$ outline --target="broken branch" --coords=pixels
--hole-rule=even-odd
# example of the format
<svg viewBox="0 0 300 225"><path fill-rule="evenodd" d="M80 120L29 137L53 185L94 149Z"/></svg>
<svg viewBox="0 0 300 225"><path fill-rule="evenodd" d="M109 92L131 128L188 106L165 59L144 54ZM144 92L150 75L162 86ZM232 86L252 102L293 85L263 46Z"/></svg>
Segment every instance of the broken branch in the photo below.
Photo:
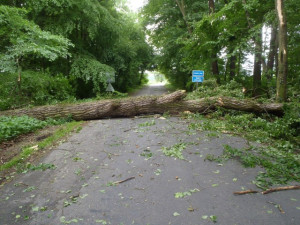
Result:
<svg viewBox="0 0 300 225"><path fill-rule="evenodd" d="M262 192L262 194L266 194L279 191L287 190L291 190L300 189L300 185L296 185L292 186L280 187L268 189L267 190Z"/></svg>
<svg viewBox="0 0 300 225"><path fill-rule="evenodd" d="M283 187L271 188L266 190L260 193L262 194L266 194L279 191L287 190L291 190L300 189L300 185L296 185L292 186L287 186ZM234 192L235 195L242 195L252 193L257 193L260 191L251 190L251 189L249 190L237 192Z"/></svg>

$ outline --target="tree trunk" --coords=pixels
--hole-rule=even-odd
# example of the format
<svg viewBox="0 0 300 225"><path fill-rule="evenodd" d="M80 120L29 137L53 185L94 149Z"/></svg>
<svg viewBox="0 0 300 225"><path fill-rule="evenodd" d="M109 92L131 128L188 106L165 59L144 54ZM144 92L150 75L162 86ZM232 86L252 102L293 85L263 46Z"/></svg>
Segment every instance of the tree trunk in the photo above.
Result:
<svg viewBox="0 0 300 225"><path fill-rule="evenodd" d="M269 81L273 80L272 79L274 65L276 53L277 51L276 45L277 39L277 29L275 25L273 25L271 29L270 49L269 51L267 65L266 74L268 82Z"/></svg>
<svg viewBox="0 0 300 225"><path fill-rule="evenodd" d="M173 114L178 114L185 111L206 114L217 109L217 107L221 107L229 109L259 113L263 113L267 112L272 114L281 115L283 114L283 105L279 103L275 104L260 104L247 100L240 100L224 97L219 98L217 97L205 98L197 100L190 100L188 101L182 100L185 96L185 91L178 91L167 95L131 98L119 100L110 100L75 104L63 105L42 106L29 109L28 108L24 109L14 110L0 112L0 116L4 115L17 116L26 115L40 119L66 117L71 117L75 120L90 120L106 118L126 117L130 117L147 114L162 114L166 112Z"/></svg>
<svg viewBox="0 0 300 225"><path fill-rule="evenodd" d="M20 59L17 59L18 69L18 75L17 82L18 90L20 97L22 94L22 68L20 64Z"/></svg>
<svg viewBox="0 0 300 225"><path fill-rule="evenodd" d="M219 84L221 83L219 73L218 61L218 57L216 52L213 52L212 55L212 64L211 62L212 71L213 75L217 78L217 83Z"/></svg>
<svg viewBox="0 0 300 225"><path fill-rule="evenodd" d="M283 0L277 0L276 3L277 14L279 22L279 44L278 65L277 86L276 97L276 101L281 102L286 101L287 97L287 76L288 72L287 43L287 26L286 15L284 9L284 4Z"/></svg>
<svg viewBox="0 0 300 225"><path fill-rule="evenodd" d="M262 27L257 35L256 34L255 41L255 55L254 62L253 81L253 97L259 96L260 95L261 83L261 76L262 58Z"/></svg>
<svg viewBox="0 0 300 225"><path fill-rule="evenodd" d="M241 67L242 61L242 52L241 48L239 48L238 61L237 76L240 76Z"/></svg>
<svg viewBox="0 0 300 225"><path fill-rule="evenodd" d="M211 67L212 69L212 73L217 79L217 83L219 84L221 83L219 73L218 59L217 52L214 48L213 50L211 58L212 57ZM215 11L215 5L214 0L210 0L208 1L209 9L209 15L212 15Z"/></svg>
<svg viewBox="0 0 300 225"><path fill-rule="evenodd" d="M191 35L192 33L192 29L186 18L186 16L185 5L184 0L178 1L180 0L176 0L176 2L181 12L186 26L189 34Z"/></svg>
<svg viewBox="0 0 300 225"><path fill-rule="evenodd" d="M235 77L236 71L236 65L237 57L235 55L231 55L230 58L230 72L229 76L230 74L230 78L231 80Z"/></svg>
<svg viewBox="0 0 300 225"><path fill-rule="evenodd" d="M208 1L209 7L209 13L210 15L214 13L215 11L215 7L214 0L210 0Z"/></svg>

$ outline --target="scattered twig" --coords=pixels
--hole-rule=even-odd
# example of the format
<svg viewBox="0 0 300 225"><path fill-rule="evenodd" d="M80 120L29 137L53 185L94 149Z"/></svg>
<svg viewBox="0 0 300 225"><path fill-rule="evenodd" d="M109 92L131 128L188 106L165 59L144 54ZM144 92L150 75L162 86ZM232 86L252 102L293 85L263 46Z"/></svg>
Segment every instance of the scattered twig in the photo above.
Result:
<svg viewBox="0 0 300 225"><path fill-rule="evenodd" d="M287 190L291 190L300 189L300 185L296 185L292 186L287 186L283 187L271 188L266 190L260 193L262 194L266 194L279 191ZM259 193L259 191L251 190L251 189L249 190L237 192L234 192L234 194L238 195L242 195L252 193Z"/></svg>
<svg viewBox="0 0 300 225"><path fill-rule="evenodd" d="M235 192L233 193L236 195L242 195L252 193L258 193L258 191L252 190L250 188L250 190Z"/></svg>
<svg viewBox="0 0 300 225"><path fill-rule="evenodd" d="M113 182L115 183L112 184L116 185L126 182L130 180L135 179L135 177L131 177L124 180L120 181Z"/></svg>
<svg viewBox="0 0 300 225"><path fill-rule="evenodd" d="M268 189L267 190L262 192L262 194L266 194L279 191L287 190L291 190L300 189L300 185L293 185L295 186L290 186L280 187Z"/></svg>
<svg viewBox="0 0 300 225"><path fill-rule="evenodd" d="M80 193L78 193L78 194L70 196L69 198L71 199L75 199L79 197L80 195Z"/></svg>
<svg viewBox="0 0 300 225"><path fill-rule="evenodd" d="M267 202L271 204L272 204L277 208L278 208L279 211L283 214L286 212L284 211L283 210L280 205L270 201Z"/></svg>

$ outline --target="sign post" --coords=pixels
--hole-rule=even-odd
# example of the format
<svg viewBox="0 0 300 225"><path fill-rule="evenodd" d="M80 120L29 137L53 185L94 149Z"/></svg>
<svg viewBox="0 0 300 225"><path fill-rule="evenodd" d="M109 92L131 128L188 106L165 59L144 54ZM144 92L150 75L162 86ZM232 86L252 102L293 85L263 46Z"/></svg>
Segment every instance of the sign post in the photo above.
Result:
<svg viewBox="0 0 300 225"><path fill-rule="evenodd" d="M107 84L108 84L106 90L108 92L113 92L115 91L112 85L112 83L115 83L115 73L113 72L106 72L105 76L106 74Z"/></svg>
<svg viewBox="0 0 300 225"><path fill-rule="evenodd" d="M195 83L196 83L196 89L198 89L198 83L202 83L204 80L204 71L202 70L193 70L192 73L192 82Z"/></svg>

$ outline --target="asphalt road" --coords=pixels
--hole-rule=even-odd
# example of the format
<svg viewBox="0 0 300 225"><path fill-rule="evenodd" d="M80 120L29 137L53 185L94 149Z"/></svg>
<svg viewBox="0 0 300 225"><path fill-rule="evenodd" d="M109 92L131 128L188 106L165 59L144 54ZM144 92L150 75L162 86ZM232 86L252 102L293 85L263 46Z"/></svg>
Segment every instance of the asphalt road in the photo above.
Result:
<svg viewBox="0 0 300 225"><path fill-rule="evenodd" d="M152 85L146 86L143 88L131 94L130 96L134 97L139 96L144 96L157 95L161 95L167 93L167 90L163 84L154 84Z"/></svg>
<svg viewBox="0 0 300 225"><path fill-rule="evenodd" d="M89 122L80 132L75 134L55 149L41 161L36 163L53 164L56 168L52 170L39 171L29 171L23 174L17 175L15 179L0 189L0 225L7 225L43 225L76 224L91 225L95 224L128 225L134 224L139 225L194 225L213 224L216 219L216 224L231 225L298 225L300 220L300 199L299 190L272 193L267 195L257 194L251 194L240 196L233 195L234 191L257 189L252 181L260 169L256 168L245 169L235 159L223 164L204 160L207 154L221 155L225 144L238 148L246 147L248 142L241 138L227 135L208 132L196 132L188 128L191 121L181 118L166 118L157 116L148 118L110 119ZM163 151L164 147L172 147L174 151L184 147L182 160L172 156L166 156Z"/></svg>

